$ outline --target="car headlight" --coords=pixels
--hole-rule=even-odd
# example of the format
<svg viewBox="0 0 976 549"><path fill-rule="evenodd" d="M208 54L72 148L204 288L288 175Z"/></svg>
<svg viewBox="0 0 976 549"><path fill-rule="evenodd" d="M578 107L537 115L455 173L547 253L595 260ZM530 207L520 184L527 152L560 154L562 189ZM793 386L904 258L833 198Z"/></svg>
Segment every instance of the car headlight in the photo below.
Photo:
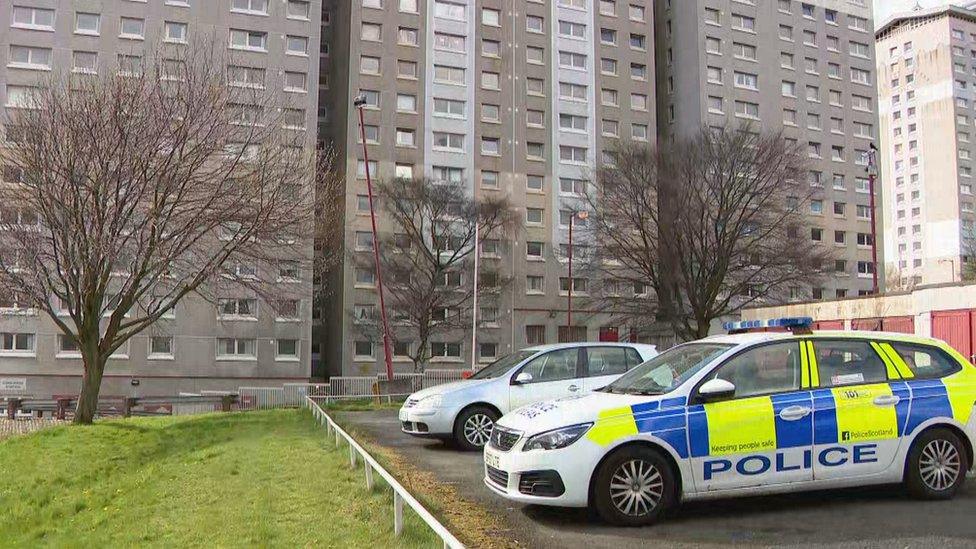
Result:
<svg viewBox="0 0 976 549"><path fill-rule="evenodd" d="M583 423L549 431L530 437L523 447L523 451L538 450L550 450L563 448L572 444L580 438L589 430L593 423Z"/></svg>
<svg viewBox="0 0 976 549"><path fill-rule="evenodd" d="M421 409L426 409L437 408L441 406L443 399L443 395L437 394L420 399L414 407Z"/></svg>

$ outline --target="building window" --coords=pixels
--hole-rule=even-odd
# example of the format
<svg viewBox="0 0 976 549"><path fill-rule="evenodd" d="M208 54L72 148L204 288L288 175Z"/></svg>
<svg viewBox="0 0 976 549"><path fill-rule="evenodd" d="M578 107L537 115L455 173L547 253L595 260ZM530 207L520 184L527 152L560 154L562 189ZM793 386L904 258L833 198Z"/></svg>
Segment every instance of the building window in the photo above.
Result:
<svg viewBox="0 0 976 549"><path fill-rule="evenodd" d="M268 12L268 0L231 0L231 11L252 14L257 14L266 15Z"/></svg>
<svg viewBox="0 0 976 549"><path fill-rule="evenodd" d="M34 30L54 31L55 10L48 9L18 6L13 6L13 20L11 26L17 28L22 28Z"/></svg>
<svg viewBox="0 0 976 549"><path fill-rule="evenodd" d="M168 21L164 23L164 40L168 42L186 43L187 39L187 24L185 23Z"/></svg>
<svg viewBox="0 0 976 549"><path fill-rule="evenodd" d="M41 70L51 70L52 49L48 48L10 45L10 56L8 66L17 68Z"/></svg>
<svg viewBox="0 0 976 549"><path fill-rule="evenodd" d="M120 37L124 38L142 40L144 37L144 27L145 23L143 19L139 18L122 17L120 27Z"/></svg>
<svg viewBox="0 0 976 549"><path fill-rule="evenodd" d="M431 358L459 359L461 356L461 344L456 342L433 342L430 344L431 352Z"/></svg>
<svg viewBox="0 0 976 549"><path fill-rule="evenodd" d="M308 52L308 37L290 35L286 37L286 54L291 55L307 56Z"/></svg>
<svg viewBox="0 0 976 549"><path fill-rule="evenodd" d="M100 34L100 15L95 13L89 13L80 12L76 13L75 26L75 33L96 36Z"/></svg>
<svg viewBox="0 0 976 549"><path fill-rule="evenodd" d="M289 19L310 20L310 2L306 0L288 0L287 5L287 16Z"/></svg>
<svg viewBox="0 0 976 549"><path fill-rule="evenodd" d="M276 360L282 360L297 361L299 358L299 340L295 339L276 339Z"/></svg>
<svg viewBox="0 0 976 549"><path fill-rule="evenodd" d="M546 336L546 330L544 325L528 325L525 327L526 341L527 345L540 345L545 344Z"/></svg>
<svg viewBox="0 0 976 549"><path fill-rule="evenodd" d="M58 352L57 356L62 357L76 357L80 356L80 350L75 341L71 338L63 334L58 334Z"/></svg>
<svg viewBox="0 0 976 549"><path fill-rule="evenodd" d="M252 360L256 358L256 340L248 338L217 338L217 359L239 359Z"/></svg>
<svg viewBox="0 0 976 549"><path fill-rule="evenodd" d="M370 359L374 358L374 344L370 341L356 341L354 345L354 354L356 359Z"/></svg>
<svg viewBox="0 0 976 549"><path fill-rule="evenodd" d="M174 354L173 336L149 336L149 352L148 357L150 360L157 359L173 358Z"/></svg>
<svg viewBox="0 0 976 549"><path fill-rule="evenodd" d="M267 33L263 32L237 29L230 29L230 47L234 49L238 49L263 52L267 52ZM377 73L378 71L378 63L377 65Z"/></svg>
<svg viewBox="0 0 976 549"><path fill-rule="evenodd" d="M257 300L252 298L220 298L218 301L218 317L231 317L256 318L257 314Z"/></svg>
<svg viewBox="0 0 976 549"><path fill-rule="evenodd" d="M493 360L497 357L498 345L497 343L487 343L483 342L479 344L479 358L483 361L489 361Z"/></svg>
<svg viewBox="0 0 976 549"><path fill-rule="evenodd" d="M35 335L31 333L0 332L0 355L35 355Z"/></svg>

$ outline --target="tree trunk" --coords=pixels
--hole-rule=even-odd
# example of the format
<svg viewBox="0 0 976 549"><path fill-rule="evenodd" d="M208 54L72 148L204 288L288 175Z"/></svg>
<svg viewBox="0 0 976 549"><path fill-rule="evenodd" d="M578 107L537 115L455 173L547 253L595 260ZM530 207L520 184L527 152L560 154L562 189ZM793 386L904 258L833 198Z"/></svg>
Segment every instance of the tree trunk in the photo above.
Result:
<svg viewBox="0 0 976 549"><path fill-rule="evenodd" d="M79 397L74 419L74 424L91 424L94 418L97 408L99 393L105 365L105 360L99 357L84 358L84 371L81 392Z"/></svg>

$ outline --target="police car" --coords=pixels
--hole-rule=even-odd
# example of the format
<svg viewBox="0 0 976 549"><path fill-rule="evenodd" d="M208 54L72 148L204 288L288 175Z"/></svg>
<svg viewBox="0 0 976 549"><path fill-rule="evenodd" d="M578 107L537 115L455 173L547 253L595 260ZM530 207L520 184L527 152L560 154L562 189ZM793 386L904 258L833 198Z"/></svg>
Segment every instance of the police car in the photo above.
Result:
<svg viewBox="0 0 976 549"><path fill-rule="evenodd" d="M962 485L972 460L976 425L976 368L942 341L910 335L870 332L810 332L811 319L780 319L752 325L731 325L732 333L680 345L635 368L610 385L591 394L548 401L517 409L499 419L484 450L486 487L507 499L530 504L594 508L609 523L634 526L652 524L665 510L684 500L902 482L914 496L929 499L950 499ZM783 333L740 333L744 328L791 329Z"/></svg>

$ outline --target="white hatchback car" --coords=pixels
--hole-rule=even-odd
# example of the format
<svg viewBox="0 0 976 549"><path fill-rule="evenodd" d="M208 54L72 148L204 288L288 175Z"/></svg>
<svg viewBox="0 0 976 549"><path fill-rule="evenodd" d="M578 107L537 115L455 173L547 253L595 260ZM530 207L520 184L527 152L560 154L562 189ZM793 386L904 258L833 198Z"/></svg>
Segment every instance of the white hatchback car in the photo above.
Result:
<svg viewBox="0 0 976 549"><path fill-rule="evenodd" d="M656 347L652 345L621 343L568 343L531 347L508 355L485 367L466 380L436 386L416 392L408 398L399 413L402 431L410 435L454 440L461 449L478 450L488 442L495 421L511 410L541 401L586 393L605 386L633 368L657 355Z"/></svg>

